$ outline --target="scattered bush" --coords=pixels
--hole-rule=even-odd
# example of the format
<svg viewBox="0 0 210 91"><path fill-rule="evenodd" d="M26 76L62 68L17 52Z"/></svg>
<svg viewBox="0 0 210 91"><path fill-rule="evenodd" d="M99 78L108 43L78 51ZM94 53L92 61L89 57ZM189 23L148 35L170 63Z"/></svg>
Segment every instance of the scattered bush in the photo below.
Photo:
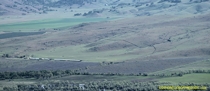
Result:
<svg viewBox="0 0 210 91"><path fill-rule="evenodd" d="M74 16L80 16L81 14L82 13L78 13L74 14Z"/></svg>
<svg viewBox="0 0 210 91"><path fill-rule="evenodd" d="M22 15L27 15L24 13L22 13Z"/></svg>

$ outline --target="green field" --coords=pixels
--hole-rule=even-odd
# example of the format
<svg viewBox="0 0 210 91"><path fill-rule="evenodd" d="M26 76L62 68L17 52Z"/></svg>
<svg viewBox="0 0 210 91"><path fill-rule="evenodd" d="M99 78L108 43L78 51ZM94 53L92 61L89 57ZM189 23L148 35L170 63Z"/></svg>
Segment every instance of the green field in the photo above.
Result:
<svg viewBox="0 0 210 91"><path fill-rule="evenodd" d="M167 82L176 83L174 84L179 83L196 83L201 84L210 83L210 74L208 73L209 74L205 73L195 73L191 74L188 74L184 75L181 77L171 77L159 79L160 82Z"/></svg>
<svg viewBox="0 0 210 91"><path fill-rule="evenodd" d="M84 82L99 81L128 81L141 80L149 78L150 77L140 76L110 76L96 75L71 75L73 76L68 76L55 79L52 80L62 80L60 81L68 80L76 82Z"/></svg>
<svg viewBox="0 0 210 91"><path fill-rule="evenodd" d="M199 61L184 65L182 65L174 67L159 71L151 73L152 74L169 74L177 72L188 72L190 70L210 70L209 66L210 68L210 59L206 60L203 60Z"/></svg>
<svg viewBox="0 0 210 91"><path fill-rule="evenodd" d="M38 31L40 29L46 29L61 28L70 27L78 24L91 22L95 22L106 21L115 19L117 18L107 18L109 19L105 18L59 18L61 19L57 18L59 19L51 19L37 20L25 22L16 23L4 24L0 25L0 32L3 31L10 31L15 32L20 31L25 32L34 31Z"/></svg>
<svg viewBox="0 0 210 91"><path fill-rule="evenodd" d="M87 52L87 51L89 48L84 45L78 45L76 46L60 47L55 48L48 50L38 51L30 53L28 53L35 56L35 57L52 58L59 58L72 59L76 59L85 61L94 62L110 61L114 62L119 61L123 61L125 60L139 57L141 55L126 55L122 56L121 54L123 54L129 52L129 49L127 48L122 49L118 50L107 51L97 52Z"/></svg>

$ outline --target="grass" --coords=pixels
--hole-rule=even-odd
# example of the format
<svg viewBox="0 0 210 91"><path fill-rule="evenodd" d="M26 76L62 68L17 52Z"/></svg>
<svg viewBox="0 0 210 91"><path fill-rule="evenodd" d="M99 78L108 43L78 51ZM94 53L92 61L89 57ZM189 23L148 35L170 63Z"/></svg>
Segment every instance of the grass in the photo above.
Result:
<svg viewBox="0 0 210 91"><path fill-rule="evenodd" d="M71 75L73 76L68 76L55 79L51 79L54 80L62 80L60 81L66 80L70 80L76 82L84 82L99 81L130 81L134 80L132 81L136 80L140 80L149 78L150 77L140 76L110 76L96 75L78 75L80 76L76 75Z"/></svg>
<svg viewBox="0 0 210 91"><path fill-rule="evenodd" d="M10 54L14 52L15 48L6 48L2 47L4 48L0 48L1 49L0 52L0 56L2 56L4 54Z"/></svg>
<svg viewBox="0 0 210 91"><path fill-rule="evenodd" d="M94 22L105 21L114 19L116 18L108 18L110 19L104 18L60 18L58 19L52 19L36 20L31 21L16 23L4 24L0 25L0 32L2 31L6 31L15 32L20 31L25 32L36 31L40 29L49 29L58 28L69 27L79 24L83 23Z"/></svg>
<svg viewBox="0 0 210 91"><path fill-rule="evenodd" d="M21 59L13 58L9 58L11 59L3 60L5 59L0 59L1 60L0 63L1 68L0 66L1 69L8 68L14 68L12 67L22 68L26 67L30 65L36 64L38 62L35 60L29 60L31 61Z"/></svg>
<svg viewBox="0 0 210 91"><path fill-rule="evenodd" d="M181 65L174 67L159 71L151 73L152 74L160 74L165 73L163 74L168 74L176 72L183 72L191 70L210 70L210 59L206 60L204 60L193 62L189 64L183 65Z"/></svg>
<svg viewBox="0 0 210 91"><path fill-rule="evenodd" d="M181 77L173 77L163 78L159 79L160 82L164 82L179 83L196 83L201 84L210 83L210 78L209 80L210 74L204 73L194 73L192 74L188 74L184 75Z"/></svg>
<svg viewBox="0 0 210 91"><path fill-rule="evenodd" d="M0 34L0 39L12 38L15 37L28 36L33 35L37 35L45 33L46 32L12 32L14 33L10 33Z"/></svg>
<svg viewBox="0 0 210 91"><path fill-rule="evenodd" d="M87 52L87 51L89 48L84 45L78 45L76 46L72 46L62 47L52 48L54 49L39 51L33 52L30 54L36 56L34 57L55 58L60 58L73 59L77 59L91 62L95 62L110 61L114 62L117 61L121 61L125 60L139 57L139 55L128 55L122 56L121 54L127 53L128 52L128 48L126 48L118 50L105 51L99 52Z"/></svg>
<svg viewBox="0 0 210 91"><path fill-rule="evenodd" d="M147 48L142 48L142 50L149 50L149 52L148 53L134 54L126 54L129 53L135 52L140 50L139 49L138 47L125 48L113 50L102 51L92 52L86 51L90 48L96 46L101 46L114 43L119 40L129 36L130 35L134 34L133 33L129 33L122 36L112 37L104 39L102 39L98 42L93 42L97 44L94 44L90 47L88 47L86 46L90 44L83 44L75 46L65 46L58 47L51 49L44 50L31 52L27 54L33 55L36 57L52 58L56 58L73 59L77 59L85 61L94 62L110 61L113 62L124 61L126 60L138 58L142 56L146 56L151 51L153 51L153 49L151 50ZM92 44L91 42L90 45Z"/></svg>
<svg viewBox="0 0 210 91"><path fill-rule="evenodd" d="M15 80L4 80L2 81L1 79L0 84L0 91L3 91L3 87L17 87L18 84L24 84L28 85L29 84L33 84L37 82L37 81L30 79L31 80L27 79L17 79Z"/></svg>

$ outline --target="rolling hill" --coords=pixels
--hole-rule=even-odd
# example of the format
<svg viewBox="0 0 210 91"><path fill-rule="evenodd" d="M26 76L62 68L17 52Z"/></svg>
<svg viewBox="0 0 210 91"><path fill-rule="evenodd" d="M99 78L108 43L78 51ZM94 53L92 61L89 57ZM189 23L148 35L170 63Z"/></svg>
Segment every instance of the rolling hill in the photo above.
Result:
<svg viewBox="0 0 210 91"><path fill-rule="evenodd" d="M136 91L151 91L160 89L159 86L203 86L207 90L210 86L208 78L210 74L210 55L210 4L209 0L1 0L0 5L0 90L10 91L23 90L76 90L81 91L80 83L84 83L87 91L111 90Z"/></svg>
<svg viewBox="0 0 210 91"><path fill-rule="evenodd" d="M13 50L12 53L16 55L33 55L39 57L65 58L76 59L80 59L90 61L123 61L130 60L151 59L155 59L177 57L208 56L210 52L209 47L210 40L208 36L209 36L210 23L209 20L209 14L205 15L201 15L188 17L182 17L163 15L165 16L160 15L152 17L139 17L124 19L117 20L98 23L84 23L74 27L62 30L58 32L52 31L48 31L44 34L26 37L3 39L1 41L1 48L8 48Z"/></svg>
<svg viewBox="0 0 210 91"><path fill-rule="evenodd" d="M186 15L187 14L200 14L204 13L209 12L209 10L210 4L208 0L129 0L78 0L32 0L34 1L28 0L12 0L10 1L6 0L2 0L0 3L0 10L1 10L0 14L3 15L9 15L14 14L18 15L37 14L46 14L50 12L52 12L64 10L69 12L73 12L73 10L84 9L91 9L87 11L79 12L84 16L93 16L96 14L105 15L103 16L111 15L130 16L128 15L137 16L146 16L157 15L161 14L162 15L167 14L171 15L178 14ZM169 12L172 11L174 12Z"/></svg>

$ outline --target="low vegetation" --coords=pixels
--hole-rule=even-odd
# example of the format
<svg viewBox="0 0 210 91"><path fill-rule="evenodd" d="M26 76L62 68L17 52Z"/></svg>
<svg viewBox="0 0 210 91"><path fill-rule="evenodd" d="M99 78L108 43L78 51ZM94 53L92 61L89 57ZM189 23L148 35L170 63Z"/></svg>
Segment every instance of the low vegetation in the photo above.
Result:
<svg viewBox="0 0 210 91"><path fill-rule="evenodd" d="M30 21L18 23L1 24L0 27L0 31L3 32L1 31L8 32L26 32L41 31L45 31L50 29L53 30L59 30L64 28L71 27L75 25L81 24L82 23L93 22L106 21L114 19L115 18L108 18L110 19L104 18L62 18L60 19L52 19L40 20Z"/></svg>
<svg viewBox="0 0 210 91"><path fill-rule="evenodd" d="M12 38L17 37L29 36L33 35L37 35L45 33L46 32L11 32L13 33L8 33L0 34L0 39Z"/></svg>
<svg viewBox="0 0 210 91"><path fill-rule="evenodd" d="M171 86L169 85L177 86L181 85L182 86L197 86L210 87L210 83L209 85L210 80L208 79L210 71L190 71L193 73L189 73L186 75L179 75L183 73L178 73L174 75L170 75L173 77L166 76L168 77L166 79L164 75L162 76L153 76L145 74L129 74L129 75L114 73L105 74L103 73L99 74L81 73L77 70L71 71L73 70L69 70L61 71L63 70L52 71L42 70L41 71L37 71L15 72L4 72L0 73L0 76L3 77L0 82L7 79L11 79L11 82L16 79L23 79L27 80L36 81L35 83L31 84L16 84L12 87L8 87L8 86L3 87L3 90L7 91L14 90L19 90L23 91L32 90L48 90L46 91L53 90L84 90L93 91L106 89L107 90L136 90L141 91L154 90L158 90L159 86ZM49 79L45 81L40 81L40 80ZM31 78L36 79L38 80L31 80ZM112 79L114 78L112 77L118 77L116 78ZM81 84L85 84L83 85L81 87ZM70 80L67 79L72 79Z"/></svg>
<svg viewBox="0 0 210 91"><path fill-rule="evenodd" d="M210 62L209 58L210 50L209 46L210 44L210 25L209 18L210 5L209 0L128 0L9 0L1 0L0 7L0 91L90 91L158 91L160 86L193 86L204 87L204 90L210 90ZM196 91L202 89L192 89Z"/></svg>

